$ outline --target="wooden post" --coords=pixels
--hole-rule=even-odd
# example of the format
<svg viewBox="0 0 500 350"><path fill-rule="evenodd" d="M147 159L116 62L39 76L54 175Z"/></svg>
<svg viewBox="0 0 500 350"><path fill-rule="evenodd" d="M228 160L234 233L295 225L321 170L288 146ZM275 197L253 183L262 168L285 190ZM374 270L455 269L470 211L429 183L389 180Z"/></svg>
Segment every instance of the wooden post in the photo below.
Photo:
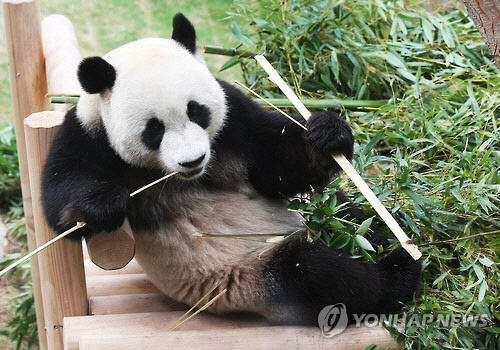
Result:
<svg viewBox="0 0 500 350"><path fill-rule="evenodd" d="M33 250L36 246L36 241L34 233L33 217L24 133L23 120L32 113L48 109L49 104L46 97L47 89L40 31L40 14L38 1L30 0L23 1L3 0L3 6L7 48L9 60L10 79L18 154L23 202L29 249ZM37 257L31 259L31 270L39 335L40 350L47 349L41 292L39 278L39 266Z"/></svg>
<svg viewBox="0 0 500 350"><path fill-rule="evenodd" d="M498 67L500 67L500 4L498 0L463 0L470 16L471 17L486 43Z"/></svg>
<svg viewBox="0 0 500 350"><path fill-rule="evenodd" d="M67 316L82 316L88 314L88 305L83 260L82 243L63 239L51 245L38 255L40 266L40 275L45 321L47 332L47 344L49 349L63 349L63 318ZM56 235L47 225L44 218L41 203L41 192L40 188L41 172L50 143L64 117L64 112L37 112L25 119L25 131L33 207L34 221L37 244L40 245L50 240Z"/></svg>
<svg viewBox="0 0 500 350"><path fill-rule="evenodd" d="M70 95L80 95L82 90L77 79L77 68L82 59L74 28L71 22L67 17L57 14L53 14L44 18L42 22L42 39L49 94ZM73 105L69 104L56 104L53 109L65 111Z"/></svg>

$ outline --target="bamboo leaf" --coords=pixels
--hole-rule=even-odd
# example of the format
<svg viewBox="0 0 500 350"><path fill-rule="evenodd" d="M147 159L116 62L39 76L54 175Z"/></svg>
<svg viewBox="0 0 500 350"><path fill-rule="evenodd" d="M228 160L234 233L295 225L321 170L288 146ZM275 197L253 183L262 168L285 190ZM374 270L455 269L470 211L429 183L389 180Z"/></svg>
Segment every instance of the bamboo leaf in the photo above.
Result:
<svg viewBox="0 0 500 350"><path fill-rule="evenodd" d="M364 237L361 235L357 234L355 237L356 242L358 246L367 251L371 251L375 252L375 250L368 240Z"/></svg>

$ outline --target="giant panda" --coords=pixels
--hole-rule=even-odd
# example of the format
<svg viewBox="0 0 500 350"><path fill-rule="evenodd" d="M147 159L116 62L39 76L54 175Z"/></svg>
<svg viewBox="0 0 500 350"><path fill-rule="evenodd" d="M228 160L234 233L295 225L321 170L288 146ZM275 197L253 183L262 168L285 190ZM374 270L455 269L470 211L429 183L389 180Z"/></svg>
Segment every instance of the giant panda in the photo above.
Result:
<svg viewBox="0 0 500 350"><path fill-rule="evenodd" d="M279 114L262 108L234 87L213 77L196 49L195 27L181 14L174 16L172 39L148 38L126 44L101 57L85 58L78 67L78 79L84 91L75 108L68 111L62 126L51 146L42 174L42 202L48 224L59 233L82 221L87 225L71 235L71 239L81 239L97 232L116 230L128 218L134 233L137 260L154 284L165 294L188 305L193 305L215 285L221 281L213 296L223 289L228 289L208 310L214 313L250 312L259 314L276 324L316 324L320 310L331 304L344 303L350 322L355 314L387 314L397 312L403 303L411 299L419 283L421 265L400 248L394 250L378 264L367 264L307 239L299 214L287 210L287 198L327 184L339 169L329 154L339 151L351 160L353 153L353 135L347 123L335 112L315 112L306 124L307 132ZM133 197L129 193L171 172L178 172L176 176ZM282 233L288 237L280 242L271 242L254 234ZM355 208L350 206L341 213L349 219L363 215ZM369 238L373 244L387 244L386 238L375 232ZM199 232L232 235L227 238L200 237ZM252 234L248 240L234 235Z"/></svg>

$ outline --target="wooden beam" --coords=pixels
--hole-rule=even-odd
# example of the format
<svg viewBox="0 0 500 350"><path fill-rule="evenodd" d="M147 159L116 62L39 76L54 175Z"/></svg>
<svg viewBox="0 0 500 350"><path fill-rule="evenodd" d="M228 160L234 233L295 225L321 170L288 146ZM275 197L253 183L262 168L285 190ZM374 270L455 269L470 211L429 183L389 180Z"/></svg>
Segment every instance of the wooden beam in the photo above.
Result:
<svg viewBox="0 0 500 350"><path fill-rule="evenodd" d="M98 296L120 295L131 294L159 293L159 291L149 280L146 274L129 274L121 275L90 276L87 276L87 292L89 297Z"/></svg>
<svg viewBox="0 0 500 350"><path fill-rule="evenodd" d="M487 45L491 54L497 64L500 68L500 2L497 0L463 0L469 14L481 34Z"/></svg>
<svg viewBox="0 0 500 350"><path fill-rule="evenodd" d="M25 216L28 242L28 247L30 251L36 248L36 240L34 232L33 213L31 198L23 121L31 113L48 109L49 103L46 97L47 89L43 54L41 41L40 24L40 14L38 1L25 1L3 0L4 21L6 36L6 43L9 61L10 80L15 129L17 144L24 212ZM31 261L31 271L36 311L40 350L47 350L47 342L45 334L44 313L40 286L38 257L33 257Z"/></svg>
<svg viewBox="0 0 500 350"><path fill-rule="evenodd" d="M323 337L321 330L317 327L295 326L272 326L263 318L252 315L215 316L207 313L198 315L172 332L165 331L169 325L181 316L183 312L160 312L154 313L75 317L65 319L65 349L165 349L169 348L178 349L292 349L362 349L371 344L378 344L377 349L400 349L387 330L380 326L368 327L364 326L360 327L350 326L343 332L330 338Z"/></svg>
<svg viewBox="0 0 500 350"><path fill-rule="evenodd" d="M45 65L47 77L48 90L49 94L70 95L80 95L82 90L77 78L77 67L82 59L76 34L73 26L71 22L67 17L57 14L53 14L44 18L41 25L42 31L42 40L45 59ZM70 108L73 104L56 104L53 109L64 111Z"/></svg>
<svg viewBox="0 0 500 350"><path fill-rule="evenodd" d="M82 246L81 242L63 239L53 244L38 254L41 286L48 349L63 349L63 318L67 316L87 315L88 309L83 262ZM40 246L54 237L56 233L49 228L44 218L41 202L41 171L51 142L63 120L64 113L55 111L34 113L24 120L31 190L33 204L34 226L36 234L37 245Z"/></svg>
<svg viewBox="0 0 500 350"><path fill-rule="evenodd" d="M102 350L113 349L117 350L132 349L152 350L161 349L200 349L209 350L232 349L249 350L253 349L266 350L284 349L291 350L307 349L352 350L363 349L372 344L377 344L376 350L393 350L402 349L402 346L398 346L386 330L381 327L349 327L342 333L331 338L323 337L319 328L299 326L275 326L273 327L260 327L237 329L224 329L175 331L168 333L148 335L130 336L125 332L123 336L101 337L93 335L82 336L79 343L79 350Z"/></svg>
<svg viewBox="0 0 500 350"><path fill-rule="evenodd" d="M99 296L91 297L89 303L90 315L97 315L120 314L133 313L180 311L186 311L189 309L186 305L176 301L165 295L160 293L149 293L147 294L113 295L111 296Z"/></svg>
<svg viewBox="0 0 500 350"><path fill-rule="evenodd" d="M126 218L121 228L113 232L104 232L98 233L86 240L86 244L89 256L94 264L105 270L118 270L124 268L133 258L135 254L135 242L130 224Z"/></svg>
<svg viewBox="0 0 500 350"><path fill-rule="evenodd" d="M99 337L104 340L109 337L138 336L151 335L173 334L177 332L167 332L168 327L176 321L185 313L182 310L175 312L161 312L109 315L74 317L68 317L64 319L64 340L65 350L78 349L80 338L91 336ZM252 315L238 315L216 316L206 313L198 315L179 327L178 330L209 330L215 334L221 329L238 329L248 327L261 327L269 325L267 321L260 317ZM191 338L191 348L198 348ZM117 349L113 346L107 349ZM141 346L136 349L142 349Z"/></svg>

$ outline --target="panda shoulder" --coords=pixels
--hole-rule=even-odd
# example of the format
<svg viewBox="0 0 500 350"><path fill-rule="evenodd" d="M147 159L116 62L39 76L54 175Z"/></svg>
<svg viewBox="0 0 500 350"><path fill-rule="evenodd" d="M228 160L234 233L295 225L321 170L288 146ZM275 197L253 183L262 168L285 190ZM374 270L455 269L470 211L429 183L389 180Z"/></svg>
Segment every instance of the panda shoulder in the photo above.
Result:
<svg viewBox="0 0 500 350"><path fill-rule="evenodd" d="M65 155L74 159L84 159L86 155L90 155L95 159L108 156L112 157L114 153L109 145L108 139L103 126L90 130L84 127L84 126L77 116L76 107L72 107L66 114L62 125L51 145L50 152L48 156L47 163L52 159L63 160Z"/></svg>

